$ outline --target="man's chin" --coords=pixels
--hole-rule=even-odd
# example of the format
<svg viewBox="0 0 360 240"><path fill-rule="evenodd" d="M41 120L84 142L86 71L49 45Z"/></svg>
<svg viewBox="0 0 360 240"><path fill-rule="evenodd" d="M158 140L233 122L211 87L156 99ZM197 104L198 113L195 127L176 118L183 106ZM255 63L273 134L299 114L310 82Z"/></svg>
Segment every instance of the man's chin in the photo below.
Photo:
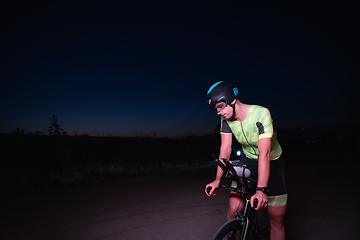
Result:
<svg viewBox="0 0 360 240"><path fill-rule="evenodd" d="M233 116L227 115L228 114L222 116L227 120L234 120Z"/></svg>

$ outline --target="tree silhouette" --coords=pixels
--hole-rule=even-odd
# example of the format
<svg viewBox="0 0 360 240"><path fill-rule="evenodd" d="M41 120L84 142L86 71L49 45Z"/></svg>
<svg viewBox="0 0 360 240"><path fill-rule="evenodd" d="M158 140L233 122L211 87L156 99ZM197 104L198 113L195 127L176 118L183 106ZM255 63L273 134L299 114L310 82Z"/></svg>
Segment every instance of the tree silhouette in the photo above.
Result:
<svg viewBox="0 0 360 240"><path fill-rule="evenodd" d="M56 136L63 135L67 135L66 131L63 131L63 130L58 123L58 119L56 115L54 115L49 119L50 121L50 126L48 127L49 129L49 136L53 136L52 135Z"/></svg>

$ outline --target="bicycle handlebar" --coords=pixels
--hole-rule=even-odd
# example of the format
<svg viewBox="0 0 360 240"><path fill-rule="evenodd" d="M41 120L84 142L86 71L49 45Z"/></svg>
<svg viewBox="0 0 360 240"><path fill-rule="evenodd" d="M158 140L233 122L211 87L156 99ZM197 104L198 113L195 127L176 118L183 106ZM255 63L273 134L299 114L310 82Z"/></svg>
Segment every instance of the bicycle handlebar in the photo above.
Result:
<svg viewBox="0 0 360 240"><path fill-rule="evenodd" d="M219 186L219 188L221 188L229 190L236 192L236 188L223 185ZM259 199L255 198L253 204L253 208L256 208L258 204L258 200ZM209 187L205 190L209 193L210 193L211 187Z"/></svg>
<svg viewBox="0 0 360 240"><path fill-rule="evenodd" d="M237 165L230 161L226 159L219 160L213 155L215 161L218 166L224 171L226 179L227 178L233 180L238 183L238 187L219 186L222 188L230 190L246 196L252 196L255 192L256 185L257 179L252 179L251 176L251 172L247 167L246 169L246 165ZM206 188L207 193L210 193L211 189L211 187Z"/></svg>
<svg viewBox="0 0 360 240"><path fill-rule="evenodd" d="M219 159L217 159L213 154L214 159L217 164L223 171L226 175L226 177L230 178L229 177L227 174L228 173L235 177L235 181L241 181L240 178L244 178L249 179L252 181L257 181L257 179L252 179L251 177L251 173L250 169L246 168L246 165L239 165L235 164L231 161L223 158L221 162Z"/></svg>

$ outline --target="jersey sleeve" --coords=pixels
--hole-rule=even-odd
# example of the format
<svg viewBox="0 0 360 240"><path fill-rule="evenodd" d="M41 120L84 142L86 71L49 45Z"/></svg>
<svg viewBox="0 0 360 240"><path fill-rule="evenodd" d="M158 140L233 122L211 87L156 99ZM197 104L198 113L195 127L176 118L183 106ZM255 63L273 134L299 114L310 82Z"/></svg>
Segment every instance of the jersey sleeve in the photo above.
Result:
<svg viewBox="0 0 360 240"><path fill-rule="evenodd" d="M272 120L270 112L267 108L263 108L260 114L260 117L258 122L256 122L256 125L258 129L259 135L259 140L265 138L272 138L274 133L273 124L273 120Z"/></svg>
<svg viewBox="0 0 360 240"><path fill-rule="evenodd" d="M220 134L232 134L232 132L229 125L226 120L226 119L222 117L221 120Z"/></svg>

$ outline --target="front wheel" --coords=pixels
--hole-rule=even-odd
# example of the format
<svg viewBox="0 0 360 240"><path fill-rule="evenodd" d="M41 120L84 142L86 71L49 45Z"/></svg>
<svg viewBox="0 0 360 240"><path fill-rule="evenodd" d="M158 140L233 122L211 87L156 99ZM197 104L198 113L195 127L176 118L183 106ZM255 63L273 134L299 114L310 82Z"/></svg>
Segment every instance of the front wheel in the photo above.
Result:
<svg viewBox="0 0 360 240"><path fill-rule="evenodd" d="M219 228L217 232L215 234L212 240L237 240L252 239L252 238L251 234L247 234L248 223L248 219L243 220L239 218L235 218L227 222Z"/></svg>

